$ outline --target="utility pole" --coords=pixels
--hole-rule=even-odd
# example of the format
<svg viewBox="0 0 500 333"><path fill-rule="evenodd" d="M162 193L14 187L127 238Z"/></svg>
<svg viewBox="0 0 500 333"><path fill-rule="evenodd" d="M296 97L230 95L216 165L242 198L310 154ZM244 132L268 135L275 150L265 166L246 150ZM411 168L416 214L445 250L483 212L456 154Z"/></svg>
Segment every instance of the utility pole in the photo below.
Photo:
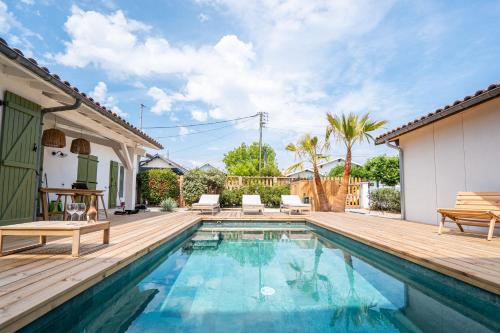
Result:
<svg viewBox="0 0 500 333"><path fill-rule="evenodd" d="M143 128L143 113L145 105L141 103L140 106L141 110L140 111L140 129L142 132Z"/></svg>
<svg viewBox="0 0 500 333"><path fill-rule="evenodd" d="M259 165L258 167L259 177L261 173L262 159L262 138L263 128L267 122L268 120L268 113L266 112L258 112L259 118Z"/></svg>

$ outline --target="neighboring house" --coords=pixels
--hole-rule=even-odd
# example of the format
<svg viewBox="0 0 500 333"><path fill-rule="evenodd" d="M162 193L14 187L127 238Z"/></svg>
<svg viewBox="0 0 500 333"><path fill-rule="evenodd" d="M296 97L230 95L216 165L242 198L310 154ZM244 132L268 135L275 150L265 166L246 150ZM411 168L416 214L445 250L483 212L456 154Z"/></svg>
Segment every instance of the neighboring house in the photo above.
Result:
<svg viewBox="0 0 500 333"><path fill-rule="evenodd" d="M136 179L139 157L145 154L145 148L162 149L162 145L121 117L107 109L44 67L39 66L35 60L24 57L21 51L9 47L4 40L0 39L0 96L1 100L0 147L0 225L31 221L38 215L36 200L39 186L58 188L70 188L75 181L85 183L90 188L104 189L105 193L105 202L108 207L115 207L122 197L129 209L135 207ZM58 130L61 145L65 143L65 147L57 148L42 146L42 132L54 128ZM69 151L74 138L83 139L90 143L90 155L78 155Z"/></svg>
<svg viewBox="0 0 500 333"><path fill-rule="evenodd" d="M151 169L160 169L169 168L178 175L184 175L188 170L179 164L169 159L168 157L157 154L153 155L149 154L146 154L146 158L140 162L139 166L141 171Z"/></svg>
<svg viewBox="0 0 500 333"><path fill-rule="evenodd" d="M206 171L210 171L214 170L221 171L219 168L215 167L208 163L203 164L202 166L198 167L198 169L206 172Z"/></svg>
<svg viewBox="0 0 500 333"><path fill-rule="evenodd" d="M409 220L435 224L439 218L435 210L439 207L454 207L456 193L460 191L500 191L500 84L493 84L488 87L473 94L408 123L378 137L375 143L380 145L388 142L400 149L402 197L405 217Z"/></svg>
<svg viewBox="0 0 500 333"><path fill-rule="evenodd" d="M339 164L343 164L345 163L345 159L343 158L339 158L337 159L325 162L318 164L318 168L321 175L327 176L331 170ZM361 165L357 163L352 161L351 164L354 165L361 166Z"/></svg>
<svg viewBox="0 0 500 333"><path fill-rule="evenodd" d="M295 179L312 179L314 174L312 170L308 168L301 170L297 170L293 172L287 174L284 176L289 177Z"/></svg>

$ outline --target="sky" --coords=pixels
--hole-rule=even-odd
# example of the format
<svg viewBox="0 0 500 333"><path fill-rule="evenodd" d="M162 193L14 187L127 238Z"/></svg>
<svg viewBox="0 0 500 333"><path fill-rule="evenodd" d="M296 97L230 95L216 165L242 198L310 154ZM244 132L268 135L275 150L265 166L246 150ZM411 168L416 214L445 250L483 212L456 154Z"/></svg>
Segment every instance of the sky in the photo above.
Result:
<svg viewBox="0 0 500 333"><path fill-rule="evenodd" d="M269 120L263 133L263 140L276 150L279 167L284 169L294 162L293 156L284 147L306 133L324 137L327 113L369 113L373 119L389 121L377 135L430 112L500 80L500 1L452 1L254 0L172 0L112 1L0 0L0 36L29 56L136 125L140 126L140 105L144 104L143 125L146 132L162 143L165 148L161 153L190 168L207 163L222 167L223 154L243 142L248 144L258 140L258 119L254 118L202 126L181 126L229 120L267 111ZM395 153L387 147L364 143L353 148L353 160L361 163L372 156ZM332 141L331 158L342 157L345 151L341 143Z"/></svg>

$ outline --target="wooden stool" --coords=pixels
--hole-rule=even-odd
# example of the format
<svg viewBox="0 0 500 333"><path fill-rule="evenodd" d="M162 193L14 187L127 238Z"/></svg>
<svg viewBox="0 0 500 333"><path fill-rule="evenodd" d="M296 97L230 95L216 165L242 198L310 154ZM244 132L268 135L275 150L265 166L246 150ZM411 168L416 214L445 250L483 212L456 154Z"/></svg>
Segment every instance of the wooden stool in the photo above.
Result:
<svg viewBox="0 0 500 333"><path fill-rule="evenodd" d="M97 217L99 214L99 198L102 204L103 208L106 218L107 219L108 219L108 215L105 204L104 199L104 195L102 194L96 194L96 203Z"/></svg>

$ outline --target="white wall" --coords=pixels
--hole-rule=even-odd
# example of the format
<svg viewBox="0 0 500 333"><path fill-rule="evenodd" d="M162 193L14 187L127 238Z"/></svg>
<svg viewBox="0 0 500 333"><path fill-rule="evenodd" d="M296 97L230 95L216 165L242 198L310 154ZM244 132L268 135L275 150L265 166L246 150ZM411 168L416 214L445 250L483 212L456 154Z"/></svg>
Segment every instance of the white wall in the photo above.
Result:
<svg viewBox="0 0 500 333"><path fill-rule="evenodd" d="M413 221L435 224L439 221L439 217L435 210L439 207L453 207L457 191L500 191L500 98L477 106L471 109L409 133L400 138L400 144L404 151L404 164L406 219Z"/></svg>
<svg viewBox="0 0 500 333"><path fill-rule="evenodd" d="M144 165L144 167L151 168L171 168L171 165L170 165L166 162L163 160L159 158L155 158L155 159Z"/></svg>
<svg viewBox="0 0 500 333"><path fill-rule="evenodd" d="M43 164L44 174L47 173L48 187L56 187L71 188L71 185L76 181L78 161L78 155L70 152L72 137L66 136L66 147L60 149L56 148L44 147L44 157ZM96 144L91 142L91 155L97 156L98 160L97 175L97 184L96 188L104 190L104 200L107 208L108 204L109 175L110 169L110 161L116 161L121 165L120 160L112 148L105 146ZM51 155L53 151L60 151L68 155L63 158ZM117 194L117 205L119 205L119 198ZM43 179L43 186L45 186L45 176ZM55 199L54 195L51 199Z"/></svg>

